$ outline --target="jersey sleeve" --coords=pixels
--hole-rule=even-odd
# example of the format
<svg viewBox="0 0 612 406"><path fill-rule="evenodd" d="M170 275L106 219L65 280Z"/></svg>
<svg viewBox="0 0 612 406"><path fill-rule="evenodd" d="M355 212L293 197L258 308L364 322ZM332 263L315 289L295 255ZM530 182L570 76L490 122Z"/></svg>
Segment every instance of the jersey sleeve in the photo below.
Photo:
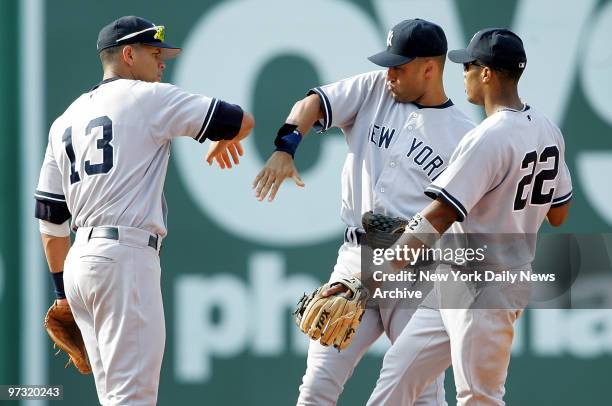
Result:
<svg viewBox="0 0 612 406"><path fill-rule="evenodd" d="M53 152L51 141L49 139L40 173L37 187L35 193L36 204L35 205L35 217L41 220L48 221L55 224L62 224L71 217L66 201L66 198L62 186L62 178L56 161Z"/></svg>
<svg viewBox="0 0 612 406"><path fill-rule="evenodd" d="M561 150L558 180L553 196L551 207L558 207L564 205L572 199L573 194L572 190L573 190L570 171L565 160L565 147L562 135L560 135L560 140L559 144Z"/></svg>
<svg viewBox="0 0 612 406"><path fill-rule="evenodd" d="M352 125L357 114L374 85L376 78L376 71L358 75L323 86L310 89L307 94L317 94L320 99L320 103L323 114L323 119L315 123L314 127L317 132L322 133L333 127L341 128Z"/></svg>
<svg viewBox="0 0 612 406"><path fill-rule="evenodd" d="M152 93L144 97L151 98L143 103L145 119L152 120L153 136L160 141L166 141L178 136L188 136L201 143L208 139L215 141L226 139L233 139L238 133L241 127L243 115L243 111L241 107L218 99L187 92L173 85L155 83L152 88Z"/></svg>
<svg viewBox="0 0 612 406"><path fill-rule="evenodd" d="M470 211L483 196L499 183L506 172L502 167L503 161L499 159L499 144L491 138L474 130L467 134L454 151L448 166L425 190L425 194L433 199L440 198L457 212L459 222L463 221Z"/></svg>

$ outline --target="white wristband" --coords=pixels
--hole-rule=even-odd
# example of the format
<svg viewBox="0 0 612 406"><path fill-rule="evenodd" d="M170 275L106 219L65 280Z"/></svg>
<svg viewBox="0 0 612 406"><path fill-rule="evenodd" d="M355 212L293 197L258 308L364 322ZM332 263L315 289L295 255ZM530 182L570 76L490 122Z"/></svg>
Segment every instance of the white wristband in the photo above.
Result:
<svg viewBox="0 0 612 406"><path fill-rule="evenodd" d="M70 235L69 220L67 220L61 224L55 224L48 221L43 220L39 220L39 227L40 233L56 237L65 237Z"/></svg>
<svg viewBox="0 0 612 406"><path fill-rule="evenodd" d="M441 236L440 234L424 216L418 213L411 218L405 228L404 233L406 234L410 234L414 237L420 241L426 246L430 248L434 246Z"/></svg>

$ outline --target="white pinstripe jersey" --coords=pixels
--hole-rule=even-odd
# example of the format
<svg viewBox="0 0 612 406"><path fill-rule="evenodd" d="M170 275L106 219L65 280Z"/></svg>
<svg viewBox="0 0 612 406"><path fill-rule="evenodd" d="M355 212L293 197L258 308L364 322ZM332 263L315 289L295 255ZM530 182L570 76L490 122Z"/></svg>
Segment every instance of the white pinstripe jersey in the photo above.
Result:
<svg viewBox="0 0 612 406"><path fill-rule="evenodd" d="M189 136L202 143L206 138L221 101L213 98L188 93L172 85L123 79L110 79L80 96L51 126L47 148L35 196L39 201L66 202L72 217L73 227L90 226L128 226L140 228L162 236L166 235L166 209L163 189L172 139L177 136Z"/></svg>
<svg viewBox="0 0 612 406"><path fill-rule="evenodd" d="M386 71L380 70L359 75L324 86L312 89L309 93L315 93L320 96L324 119L315 126L322 132L332 127L339 127L344 133L349 149L341 176L342 184L342 196L341 217L347 226L361 226L361 215L369 210L394 216L410 217L431 201L423 193L426 186L444 170L455 147L463 136L474 127L474 123L449 100L441 106L425 107L412 103L401 103L394 100L386 86Z"/></svg>
<svg viewBox="0 0 612 406"><path fill-rule="evenodd" d="M526 105L522 111L504 109L490 116L463 138L453 155L447 169L427 188L426 193L433 198L440 197L456 210L461 224L460 228L464 233L479 234L518 234L527 236L528 246L523 252L515 252L501 261L511 261L517 265L531 262L535 254L535 237L550 208L568 203L572 196L571 176L564 157L565 145L561 132L549 119Z"/></svg>

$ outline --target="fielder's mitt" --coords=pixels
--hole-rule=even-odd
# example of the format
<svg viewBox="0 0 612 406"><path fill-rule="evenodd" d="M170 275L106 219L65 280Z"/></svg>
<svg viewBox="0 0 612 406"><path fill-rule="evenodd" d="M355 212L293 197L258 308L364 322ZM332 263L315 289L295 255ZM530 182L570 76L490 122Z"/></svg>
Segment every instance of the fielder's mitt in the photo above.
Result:
<svg viewBox="0 0 612 406"><path fill-rule="evenodd" d="M319 340L322 345L327 346L332 345L340 351L348 347L360 323L368 296L367 291L358 278L345 278L338 282L325 284L317 289L309 296L305 294L300 300L294 315L297 326L313 340ZM342 284L348 288L348 292L343 292L324 298L321 293L337 284Z"/></svg>
<svg viewBox="0 0 612 406"><path fill-rule="evenodd" d="M53 305L49 308L44 321L45 328L54 344L54 348L60 347L56 355L62 350L69 354L69 359L66 366L67 368L72 362L79 372L83 374L87 374L91 373L91 369L81 333L73 317L70 307L67 305L58 305L56 300Z"/></svg>
<svg viewBox="0 0 612 406"><path fill-rule="evenodd" d="M395 243L404 232L406 226L410 220L399 217L391 217L381 214L376 214L371 211L368 211L362 215L362 225L366 233L366 244L372 248L388 248L395 244Z"/></svg>

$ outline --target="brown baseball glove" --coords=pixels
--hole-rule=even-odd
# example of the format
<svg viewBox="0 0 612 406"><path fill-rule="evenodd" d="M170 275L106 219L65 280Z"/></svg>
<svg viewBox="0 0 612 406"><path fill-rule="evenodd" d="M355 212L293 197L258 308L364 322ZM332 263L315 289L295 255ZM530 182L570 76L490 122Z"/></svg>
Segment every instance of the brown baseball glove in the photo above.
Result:
<svg viewBox="0 0 612 406"><path fill-rule="evenodd" d="M81 333L75 321L70 308L68 305L58 305L56 300L48 311L45 318L44 325L46 330L54 344L54 348L60 347L56 355L62 350L68 354L69 358L66 368L72 363L81 374L88 374L92 372Z"/></svg>
<svg viewBox="0 0 612 406"><path fill-rule="evenodd" d="M340 351L348 347L360 323L368 296L368 292L359 279L353 277L343 279L338 282L321 286L310 295L304 295L299 302L294 315L297 326L313 340L317 340L324 346L332 345ZM324 298L321 293L337 284L341 284L348 288L347 292L335 294Z"/></svg>

